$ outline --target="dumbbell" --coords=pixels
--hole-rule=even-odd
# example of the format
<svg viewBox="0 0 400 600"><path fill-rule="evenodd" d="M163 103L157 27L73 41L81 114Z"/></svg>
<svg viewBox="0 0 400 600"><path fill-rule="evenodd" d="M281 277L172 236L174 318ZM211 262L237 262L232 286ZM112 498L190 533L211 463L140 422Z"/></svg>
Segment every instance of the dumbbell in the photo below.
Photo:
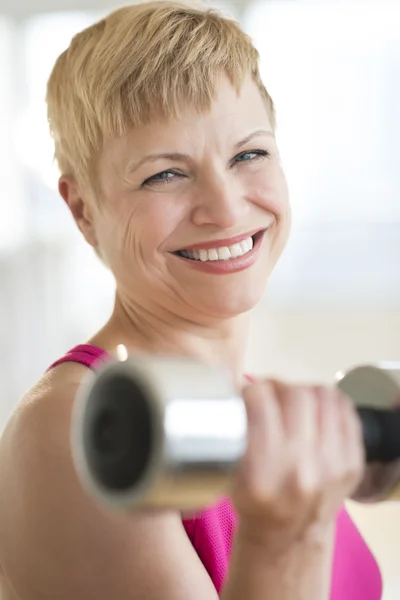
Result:
<svg viewBox="0 0 400 600"><path fill-rule="evenodd" d="M188 357L135 355L123 360L111 360L83 382L78 392L73 409L71 429L72 456L81 485L101 504L116 511L156 508L172 508L184 511L198 509L206 506L228 492L234 471L246 448L247 421L244 403L237 389L230 370L221 365L205 364ZM366 454L365 478L353 498L362 502L374 502L394 498L400 477L400 363L380 363L375 365L362 365L336 374L333 383L353 399L361 420Z"/></svg>

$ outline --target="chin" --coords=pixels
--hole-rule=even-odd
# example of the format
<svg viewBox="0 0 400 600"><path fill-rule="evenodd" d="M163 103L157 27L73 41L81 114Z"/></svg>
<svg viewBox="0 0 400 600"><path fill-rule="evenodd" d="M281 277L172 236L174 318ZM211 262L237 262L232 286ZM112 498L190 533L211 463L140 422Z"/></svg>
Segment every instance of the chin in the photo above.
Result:
<svg viewBox="0 0 400 600"><path fill-rule="evenodd" d="M228 318L232 318L248 312L255 308L262 299L266 288L266 284L261 286L259 282L255 286L247 285L242 285L233 289L229 286L225 288L221 285L219 290L211 290L207 295L203 294L198 294L191 304L201 313L205 313L211 316L223 319Z"/></svg>

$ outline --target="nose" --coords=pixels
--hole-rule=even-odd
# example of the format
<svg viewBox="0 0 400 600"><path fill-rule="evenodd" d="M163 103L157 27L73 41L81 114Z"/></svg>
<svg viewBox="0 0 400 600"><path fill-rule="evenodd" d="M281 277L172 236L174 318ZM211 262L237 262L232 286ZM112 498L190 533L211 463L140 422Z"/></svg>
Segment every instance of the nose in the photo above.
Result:
<svg viewBox="0 0 400 600"><path fill-rule="evenodd" d="M222 175L211 177L199 187L199 191L192 212L191 219L194 224L198 226L205 225L212 225L222 228L230 228L235 226L242 221L249 209L248 203L238 182L233 183Z"/></svg>

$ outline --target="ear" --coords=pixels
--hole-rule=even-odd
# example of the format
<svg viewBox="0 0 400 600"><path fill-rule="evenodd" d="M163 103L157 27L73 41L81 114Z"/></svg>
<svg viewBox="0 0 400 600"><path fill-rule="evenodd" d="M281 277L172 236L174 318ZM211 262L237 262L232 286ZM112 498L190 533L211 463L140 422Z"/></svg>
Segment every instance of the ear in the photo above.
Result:
<svg viewBox="0 0 400 600"><path fill-rule="evenodd" d="M65 201L79 229L88 243L95 248L99 246L95 231L93 209L88 197L81 190L77 182L70 176L62 175L59 180L58 187L60 194Z"/></svg>

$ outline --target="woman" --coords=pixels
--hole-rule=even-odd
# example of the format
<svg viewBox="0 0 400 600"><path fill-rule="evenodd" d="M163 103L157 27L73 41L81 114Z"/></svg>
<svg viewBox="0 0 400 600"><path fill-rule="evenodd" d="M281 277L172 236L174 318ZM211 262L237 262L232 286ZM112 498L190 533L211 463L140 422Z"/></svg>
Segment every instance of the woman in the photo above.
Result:
<svg viewBox="0 0 400 600"><path fill-rule="evenodd" d="M5 599L27 600L107 600L114 599L223 600L378 600L381 596L381 581L376 563L341 505L363 477L363 452L359 423L349 400L336 391L317 386L291 386L270 379L251 383L241 371L250 311L262 297L268 278L286 243L290 227L288 193L276 143L273 102L260 80L257 51L236 23L210 11L167 2L151 2L121 9L76 36L57 61L48 84L48 114L60 171L59 190L83 236L110 268L117 282L115 308L107 324L88 341L58 360L20 403L2 437L0 451L0 560ZM129 350L181 354L229 364L243 393L249 420L249 443L231 494L190 521L171 511L134 515L128 519L103 512L81 489L72 464L69 445L70 414L77 388L87 373L121 345Z"/></svg>

